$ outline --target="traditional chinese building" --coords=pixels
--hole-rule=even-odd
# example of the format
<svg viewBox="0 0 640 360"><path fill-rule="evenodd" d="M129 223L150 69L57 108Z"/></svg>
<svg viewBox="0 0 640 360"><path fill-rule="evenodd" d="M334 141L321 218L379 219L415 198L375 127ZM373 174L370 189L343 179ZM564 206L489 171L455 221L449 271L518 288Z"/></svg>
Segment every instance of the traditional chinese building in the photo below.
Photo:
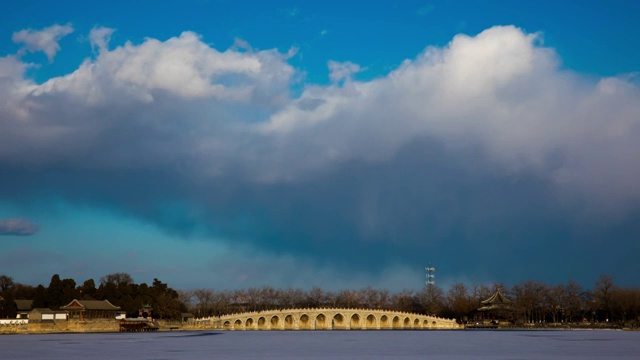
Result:
<svg viewBox="0 0 640 360"><path fill-rule="evenodd" d="M499 288L496 288L495 294L486 299L481 301L481 306L477 310L474 319L483 321L488 320L492 322L505 321L509 321L513 320L514 309L513 308L513 302L502 294Z"/></svg>
<svg viewBox="0 0 640 360"><path fill-rule="evenodd" d="M69 320L97 320L106 319L111 320L116 318L116 311L121 308L112 304L107 300L79 300L75 299L67 305L60 308L62 310L69 312Z"/></svg>
<svg viewBox="0 0 640 360"><path fill-rule="evenodd" d="M21 299L16 299L14 301L16 305L17 318L23 319L27 319L28 317L28 313L32 310L33 300Z"/></svg>

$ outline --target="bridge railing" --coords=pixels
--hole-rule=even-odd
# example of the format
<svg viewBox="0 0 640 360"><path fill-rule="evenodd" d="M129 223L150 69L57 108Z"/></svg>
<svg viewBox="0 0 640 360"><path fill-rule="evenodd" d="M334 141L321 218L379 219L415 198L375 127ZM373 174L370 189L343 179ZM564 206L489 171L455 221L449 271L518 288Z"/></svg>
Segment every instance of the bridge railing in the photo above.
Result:
<svg viewBox="0 0 640 360"><path fill-rule="evenodd" d="M320 308L290 308L270 310L256 310L244 312L235 312L218 316L213 316L208 319L219 319L237 316L244 316L256 314L286 313L289 312L320 312L324 311L337 312L367 312L378 313L393 314L409 316L418 316L447 321L455 321L455 319L449 319L431 315L409 312L385 309L348 308L337 308L324 307Z"/></svg>

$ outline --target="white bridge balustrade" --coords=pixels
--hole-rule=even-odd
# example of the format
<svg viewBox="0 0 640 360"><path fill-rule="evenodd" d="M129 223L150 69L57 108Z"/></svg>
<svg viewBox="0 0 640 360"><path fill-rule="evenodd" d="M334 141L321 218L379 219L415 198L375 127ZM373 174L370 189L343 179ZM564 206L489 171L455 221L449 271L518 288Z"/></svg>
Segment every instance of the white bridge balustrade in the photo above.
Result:
<svg viewBox="0 0 640 360"><path fill-rule="evenodd" d="M388 330L397 329L401 330L452 329L459 329L463 328L453 319L447 319L419 314L373 309L351 309L327 308L325 309L295 309L259 311L225 315L211 318L211 323L214 329L223 330Z"/></svg>

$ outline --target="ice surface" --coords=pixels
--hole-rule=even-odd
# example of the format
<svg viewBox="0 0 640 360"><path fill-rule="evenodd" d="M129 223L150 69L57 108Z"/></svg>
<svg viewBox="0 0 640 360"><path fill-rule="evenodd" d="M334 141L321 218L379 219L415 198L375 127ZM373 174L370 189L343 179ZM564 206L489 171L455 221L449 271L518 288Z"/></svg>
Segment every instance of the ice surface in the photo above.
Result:
<svg viewBox="0 0 640 360"><path fill-rule="evenodd" d="M640 332L606 331L310 331L261 331L209 332L121 333L95 334L0 335L0 359L63 359L67 360L108 359L160 360L219 359L454 359L612 359L640 359Z"/></svg>

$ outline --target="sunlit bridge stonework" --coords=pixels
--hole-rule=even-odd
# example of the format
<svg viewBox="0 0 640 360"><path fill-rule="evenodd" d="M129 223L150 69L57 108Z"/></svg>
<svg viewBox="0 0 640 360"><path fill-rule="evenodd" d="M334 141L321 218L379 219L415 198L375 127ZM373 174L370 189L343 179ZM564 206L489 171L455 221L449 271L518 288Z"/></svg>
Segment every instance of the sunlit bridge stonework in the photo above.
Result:
<svg viewBox="0 0 640 360"><path fill-rule="evenodd" d="M419 314L383 310L365 309L348 309L329 308L325 309L297 309L250 312L226 315L212 319L213 328L220 330L389 330L456 329L460 328L454 319L447 319Z"/></svg>

